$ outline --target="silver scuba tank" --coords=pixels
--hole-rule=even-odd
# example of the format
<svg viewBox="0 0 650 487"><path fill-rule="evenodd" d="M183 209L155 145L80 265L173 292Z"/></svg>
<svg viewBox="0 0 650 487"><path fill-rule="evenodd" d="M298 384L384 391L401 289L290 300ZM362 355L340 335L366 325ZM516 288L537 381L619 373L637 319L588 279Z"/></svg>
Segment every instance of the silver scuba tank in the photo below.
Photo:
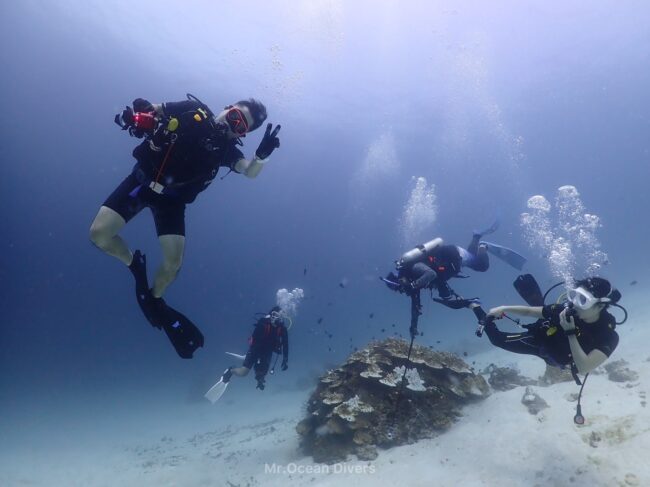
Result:
<svg viewBox="0 0 650 487"><path fill-rule="evenodd" d="M400 269L406 266L411 265L424 260L433 250L443 244L443 238L436 238L418 246L403 254L400 259L396 261L397 268Z"/></svg>

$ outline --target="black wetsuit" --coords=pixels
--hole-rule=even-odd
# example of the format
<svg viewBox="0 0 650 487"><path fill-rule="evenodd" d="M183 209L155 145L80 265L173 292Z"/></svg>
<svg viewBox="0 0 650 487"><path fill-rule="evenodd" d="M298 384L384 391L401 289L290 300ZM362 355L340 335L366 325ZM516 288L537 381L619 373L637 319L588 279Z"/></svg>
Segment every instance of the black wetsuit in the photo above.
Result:
<svg viewBox="0 0 650 487"><path fill-rule="evenodd" d="M158 235L185 235L185 206L194 201L198 194L208 187L216 176L220 167L227 167L233 171L236 162L243 158L243 154L237 147L236 139L229 139L225 136L210 140L211 144L206 144L206 138L210 133L208 121L196 122L194 116L201 105L194 101L188 100L162 104L165 117L176 117L179 121L179 127L176 131L177 137L173 145L171 137L158 141L154 135L153 145L148 138L134 149L133 155L137 161L132 171L106 200L104 205L119 213L127 222L145 207L149 207L153 215ZM149 186L155 182L165 188L157 193ZM152 145L161 149L155 151Z"/></svg>
<svg viewBox="0 0 650 487"><path fill-rule="evenodd" d="M398 271L398 277L401 281L405 279L412 284L405 286L406 293L411 297L411 320L410 331L412 336L417 333L418 319L422 312L420 294L422 288L437 289L439 296L444 299L450 298L454 294L447 281L459 274L461 267L461 258L458 249L455 245L442 245L426 255L423 260L402 268Z"/></svg>
<svg viewBox="0 0 650 487"><path fill-rule="evenodd" d="M523 333L510 333L499 331L493 322L489 322L484 330L493 345L511 352L538 356L546 361L549 365L563 367L569 365L573 362L568 339L561 326L559 316L565 306L557 304L543 306L543 318L528 326L528 330ZM618 344L619 339L618 335L614 329L616 325L615 318L606 311L602 311L597 322L587 323L581 320L578 316L574 316L574 320L577 330L576 336L581 347L587 354L596 349L602 352L609 357Z"/></svg>
<svg viewBox="0 0 650 487"><path fill-rule="evenodd" d="M250 369L254 367L255 377L258 383L263 382L265 376L268 372L273 353L282 353L283 357L283 364L286 364L288 360L288 331L282 320L277 320L276 324L272 324L270 319L266 318L262 318L255 324L255 328L249 340L250 345L242 366Z"/></svg>
<svg viewBox="0 0 650 487"><path fill-rule="evenodd" d="M418 290L425 288L437 288L442 299L451 295L446 284L448 280L458 275L461 268L461 257L457 247L454 245L442 245L426 255L423 260L409 266L406 266L399 270L398 278L406 277L412 284L413 289Z"/></svg>

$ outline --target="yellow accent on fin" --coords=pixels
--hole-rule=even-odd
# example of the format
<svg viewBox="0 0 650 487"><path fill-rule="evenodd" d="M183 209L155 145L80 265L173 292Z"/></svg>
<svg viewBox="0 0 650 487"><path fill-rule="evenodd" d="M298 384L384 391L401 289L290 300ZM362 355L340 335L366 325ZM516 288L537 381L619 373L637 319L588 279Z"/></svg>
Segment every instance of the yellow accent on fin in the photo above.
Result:
<svg viewBox="0 0 650 487"><path fill-rule="evenodd" d="M199 122L203 121L202 120L201 116L197 113L193 117L195 121Z"/></svg>
<svg viewBox="0 0 650 487"><path fill-rule="evenodd" d="M546 336L551 336L555 334L557 331L557 326L552 326L554 327L549 327L549 328L546 333L548 335Z"/></svg>

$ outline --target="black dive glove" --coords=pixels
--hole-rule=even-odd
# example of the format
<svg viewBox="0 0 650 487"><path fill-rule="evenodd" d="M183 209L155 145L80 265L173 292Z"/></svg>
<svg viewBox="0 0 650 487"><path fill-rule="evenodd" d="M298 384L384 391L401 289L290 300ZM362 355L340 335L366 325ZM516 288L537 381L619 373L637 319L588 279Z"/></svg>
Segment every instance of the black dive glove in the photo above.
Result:
<svg viewBox="0 0 650 487"><path fill-rule="evenodd" d="M280 142L277 135L282 126L278 125L271 131L272 127L272 123L268 123L266 129L265 133L256 151L256 156L260 159L265 159L269 157L274 150L280 146Z"/></svg>
<svg viewBox="0 0 650 487"><path fill-rule="evenodd" d="M133 110L127 105L124 110L119 114L116 114L114 120L116 124L120 126L122 130L126 130L134 126Z"/></svg>
<svg viewBox="0 0 650 487"><path fill-rule="evenodd" d="M133 101L133 109L128 106L119 114L116 115L114 119L115 123L120 126L124 130L128 130L130 135L139 138L145 137L146 132L143 128L136 126L138 125L135 117L135 113L147 113L154 112L154 106L148 101L142 98L138 98Z"/></svg>

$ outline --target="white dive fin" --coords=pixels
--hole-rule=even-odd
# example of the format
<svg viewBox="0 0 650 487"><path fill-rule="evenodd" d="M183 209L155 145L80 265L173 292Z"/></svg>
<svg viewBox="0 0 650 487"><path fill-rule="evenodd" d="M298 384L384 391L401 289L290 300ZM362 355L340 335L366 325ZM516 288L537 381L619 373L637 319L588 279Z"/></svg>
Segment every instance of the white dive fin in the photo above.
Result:
<svg viewBox="0 0 650 487"><path fill-rule="evenodd" d="M230 352L225 352L226 354L241 360L243 360L245 359L245 355L242 355Z"/></svg>
<svg viewBox="0 0 650 487"><path fill-rule="evenodd" d="M210 388L205 394L205 398L209 400L213 404L217 402L221 397L226 390L228 386L229 382L224 382L221 378L217 383Z"/></svg>
<svg viewBox="0 0 650 487"><path fill-rule="evenodd" d="M229 381L232 375L230 368L225 370L219 381L215 384L205 393L204 397L210 401L213 404L219 400L228 387ZM224 380L224 375L229 374L225 382Z"/></svg>

